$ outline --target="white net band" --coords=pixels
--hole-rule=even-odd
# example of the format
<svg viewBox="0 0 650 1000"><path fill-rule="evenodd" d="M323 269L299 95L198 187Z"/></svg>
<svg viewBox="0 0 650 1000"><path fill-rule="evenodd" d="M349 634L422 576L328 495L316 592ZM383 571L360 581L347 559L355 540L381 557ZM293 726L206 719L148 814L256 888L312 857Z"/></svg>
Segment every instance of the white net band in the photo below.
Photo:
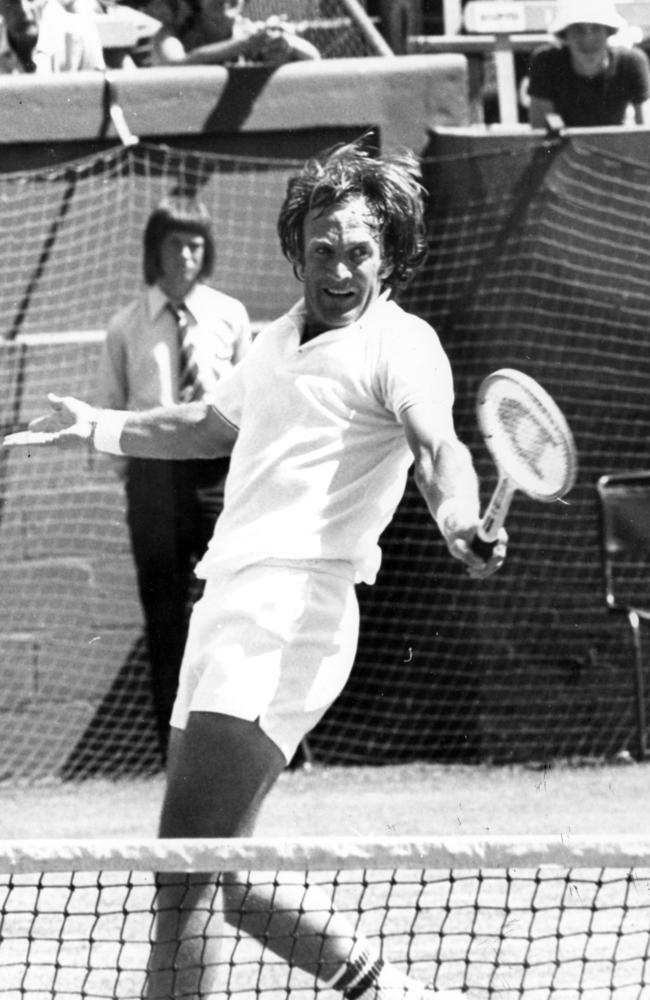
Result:
<svg viewBox="0 0 650 1000"><path fill-rule="evenodd" d="M361 949L382 958L421 983L444 989L467 990L470 1000L533 998L537 1000L641 1000L650 988L650 841L625 838L600 843L592 837L565 844L561 840L452 838L447 840L257 842L182 843L30 845L23 855L3 845L4 858L19 867L0 879L0 994L1 1000L85 997L97 1000L141 1000L154 953L166 996L257 998L337 996L322 986L328 979L327 948ZM210 868L216 859L238 871L236 876L189 874L189 870ZM192 910L191 937L179 936L177 916ZM176 986L179 969L196 986L190 994ZM515 866L498 866L496 858L506 855ZM209 978L216 992L200 989Z"/></svg>

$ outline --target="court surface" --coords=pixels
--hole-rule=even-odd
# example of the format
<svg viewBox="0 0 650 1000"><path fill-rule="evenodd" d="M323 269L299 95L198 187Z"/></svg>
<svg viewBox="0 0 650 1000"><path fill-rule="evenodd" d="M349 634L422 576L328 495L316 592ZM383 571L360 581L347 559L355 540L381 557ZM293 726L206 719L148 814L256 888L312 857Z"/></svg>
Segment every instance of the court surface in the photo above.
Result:
<svg viewBox="0 0 650 1000"><path fill-rule="evenodd" d="M316 768L285 773L267 800L257 833L268 836L336 835L355 836L442 836L458 834L520 834L643 833L650 829L650 762L611 764L512 766L415 764L383 767ZM0 839L103 837L154 837L164 785L162 775L150 778L115 782L100 780L35 787L0 787Z"/></svg>

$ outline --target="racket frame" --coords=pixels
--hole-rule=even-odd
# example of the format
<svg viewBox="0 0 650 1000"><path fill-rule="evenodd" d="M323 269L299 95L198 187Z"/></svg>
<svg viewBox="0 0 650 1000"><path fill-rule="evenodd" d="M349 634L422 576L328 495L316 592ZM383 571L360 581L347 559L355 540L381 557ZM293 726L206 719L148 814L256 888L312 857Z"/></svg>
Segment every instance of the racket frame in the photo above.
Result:
<svg viewBox="0 0 650 1000"><path fill-rule="evenodd" d="M481 520L472 549L483 558L489 558L501 528L505 522L514 495L518 490L531 498L544 503L553 502L565 495L574 485L577 472L577 458L575 444L571 430L562 412L555 401L541 385L529 376L515 369L503 368L495 371L484 378L479 388L476 399L476 415L483 439L495 463L498 475L497 483ZM553 424L564 445L567 461L567 470L562 483L556 490L544 493L520 485L520 481L508 473L500 460L484 418L484 403L490 384L497 380L507 380L517 385L545 416L545 422Z"/></svg>

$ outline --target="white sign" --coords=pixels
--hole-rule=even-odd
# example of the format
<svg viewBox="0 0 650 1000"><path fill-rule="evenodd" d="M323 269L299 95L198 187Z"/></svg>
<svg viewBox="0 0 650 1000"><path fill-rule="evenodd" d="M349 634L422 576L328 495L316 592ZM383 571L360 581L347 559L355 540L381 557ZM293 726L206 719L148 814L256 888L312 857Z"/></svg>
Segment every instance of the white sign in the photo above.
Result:
<svg viewBox="0 0 650 1000"><path fill-rule="evenodd" d="M525 4L520 0L476 0L466 6L464 16L466 31L480 33L497 33L524 32L526 27Z"/></svg>

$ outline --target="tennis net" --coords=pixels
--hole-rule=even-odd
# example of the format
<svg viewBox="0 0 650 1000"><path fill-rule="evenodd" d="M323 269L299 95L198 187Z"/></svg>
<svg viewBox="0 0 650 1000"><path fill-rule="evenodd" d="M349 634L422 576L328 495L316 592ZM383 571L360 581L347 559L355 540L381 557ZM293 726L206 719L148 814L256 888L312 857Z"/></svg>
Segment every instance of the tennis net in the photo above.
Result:
<svg viewBox="0 0 650 1000"><path fill-rule="evenodd" d="M135 1000L141 996L153 932L156 883L152 872L174 872L181 887L197 880L207 883L207 901L200 913L200 937L219 940L219 996L238 998L337 995L289 961L277 959L271 921L264 924L258 940L247 936L235 911L227 924L218 919L220 876L197 874L237 869L243 887L290 885L306 898L315 886L358 935L403 971L436 988L467 989L468 1000L558 997L567 1000L642 1000L650 989L650 840L630 838L461 837L445 839L340 839L112 842L36 842L0 844L0 943L0 996L5 1000L91 1000ZM297 912L294 947L301 945Z"/></svg>

